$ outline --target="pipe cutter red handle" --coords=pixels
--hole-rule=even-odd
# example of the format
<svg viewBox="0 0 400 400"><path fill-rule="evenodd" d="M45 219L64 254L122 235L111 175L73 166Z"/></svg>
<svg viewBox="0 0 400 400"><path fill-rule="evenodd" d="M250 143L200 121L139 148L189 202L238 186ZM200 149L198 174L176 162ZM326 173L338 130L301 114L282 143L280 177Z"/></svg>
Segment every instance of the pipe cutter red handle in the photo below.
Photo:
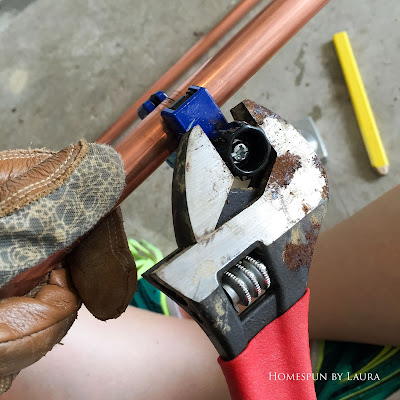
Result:
<svg viewBox="0 0 400 400"><path fill-rule="evenodd" d="M218 361L223 371L233 400L245 399L250 400L266 399L281 400L316 400L310 357L308 330L308 317L309 289L303 297L285 313L263 328L249 343L245 350L231 361L225 361L220 357Z"/></svg>

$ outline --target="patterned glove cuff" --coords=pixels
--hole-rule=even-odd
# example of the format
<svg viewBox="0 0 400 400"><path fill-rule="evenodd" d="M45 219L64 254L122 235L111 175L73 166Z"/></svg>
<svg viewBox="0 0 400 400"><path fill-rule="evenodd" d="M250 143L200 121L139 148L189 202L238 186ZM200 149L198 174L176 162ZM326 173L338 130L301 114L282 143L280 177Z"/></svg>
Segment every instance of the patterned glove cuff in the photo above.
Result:
<svg viewBox="0 0 400 400"><path fill-rule="evenodd" d="M89 144L83 140L58 152L13 151L0 152L0 172L11 168L22 159L26 164L26 159L40 158L45 159L16 177L11 172L9 179L0 184L0 288L9 282L20 273L38 264L57 251L69 246L93 227L106 214L111 210L120 196L125 185L125 176L122 161L118 153L109 146L96 144Z"/></svg>

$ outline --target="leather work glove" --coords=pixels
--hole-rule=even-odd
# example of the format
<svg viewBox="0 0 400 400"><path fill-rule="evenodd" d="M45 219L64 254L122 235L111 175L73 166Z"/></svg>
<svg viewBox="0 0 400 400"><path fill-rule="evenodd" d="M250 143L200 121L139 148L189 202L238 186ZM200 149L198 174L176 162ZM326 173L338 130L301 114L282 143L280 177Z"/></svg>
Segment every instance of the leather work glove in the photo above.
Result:
<svg viewBox="0 0 400 400"><path fill-rule="evenodd" d="M110 146L88 143L83 140L58 152L41 149L0 151L0 394L7 390L20 370L39 360L62 339L74 321L82 300L94 316L102 320L118 317L126 308L134 294L136 283L136 268L127 243L120 210L111 211L121 194L125 184L124 169L119 155ZM54 260L64 260L54 265ZM74 250L68 252L68 246Z"/></svg>

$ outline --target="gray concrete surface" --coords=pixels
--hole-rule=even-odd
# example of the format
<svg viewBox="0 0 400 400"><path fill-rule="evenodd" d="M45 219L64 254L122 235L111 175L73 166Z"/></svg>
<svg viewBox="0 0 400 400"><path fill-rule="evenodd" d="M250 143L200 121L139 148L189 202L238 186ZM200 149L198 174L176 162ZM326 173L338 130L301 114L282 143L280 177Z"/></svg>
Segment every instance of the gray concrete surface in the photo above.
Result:
<svg viewBox="0 0 400 400"><path fill-rule="evenodd" d="M93 141L148 87L228 11L238 1L224 0L172 0L168 2L128 0L0 0L0 149L44 146L59 149L82 137ZM329 4L304 28L223 107L226 112L244 98L250 98L270 108L290 121L296 121L307 115L313 116L325 140L329 153L327 168L331 192L330 208L324 225L325 229L344 219L399 183L400 127L400 81L398 72L400 64L400 3L395 0L386 0L378 6L373 0L332 0ZM332 34L342 30L348 31L391 164L390 174L379 178L370 167L331 40ZM128 236L150 241L167 253L175 248L170 211L170 185L172 172L165 164L137 190L123 205ZM221 46L222 42L203 59L203 61ZM252 14L265 5L265 0Z"/></svg>

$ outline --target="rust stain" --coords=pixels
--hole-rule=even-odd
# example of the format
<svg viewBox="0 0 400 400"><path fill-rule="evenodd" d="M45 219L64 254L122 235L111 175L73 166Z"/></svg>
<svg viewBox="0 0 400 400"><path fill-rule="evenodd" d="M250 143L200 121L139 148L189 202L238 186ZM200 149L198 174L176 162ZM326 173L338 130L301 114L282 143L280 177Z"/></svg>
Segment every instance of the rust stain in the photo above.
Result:
<svg viewBox="0 0 400 400"><path fill-rule="evenodd" d="M206 242L204 243L208 245L208 244L213 242L215 238L215 234L214 236L215 230L206 230L203 234L201 240L200 238L200 242Z"/></svg>
<svg viewBox="0 0 400 400"><path fill-rule="evenodd" d="M325 185L322 190L322 196L324 199L329 197L329 195L328 180L327 175L322 163L319 158L315 155L313 158L314 165L318 168L325 180Z"/></svg>
<svg viewBox="0 0 400 400"><path fill-rule="evenodd" d="M190 167L190 163L188 162L186 162L186 164L185 168L186 172L189 172Z"/></svg>
<svg viewBox="0 0 400 400"><path fill-rule="evenodd" d="M296 271L302 266L310 267L314 250L315 245L320 227L320 223L315 223L311 225L310 230L305 233L306 243L295 243L291 242L286 244L285 250L283 256L284 261L289 269Z"/></svg>
<svg viewBox="0 0 400 400"><path fill-rule="evenodd" d="M269 181L269 187L274 186L283 187L287 187L293 178L294 174L302 165L299 156L291 154L288 150L286 153L276 158Z"/></svg>
<svg viewBox="0 0 400 400"><path fill-rule="evenodd" d="M303 204L302 208L305 214L306 215L309 211L309 206L307 204Z"/></svg>
<svg viewBox="0 0 400 400"><path fill-rule="evenodd" d="M266 117L271 116L269 117L274 117L278 119L282 119L280 117L267 108L252 101L253 100L245 99L243 102L247 109L258 125L262 125L263 124Z"/></svg>

